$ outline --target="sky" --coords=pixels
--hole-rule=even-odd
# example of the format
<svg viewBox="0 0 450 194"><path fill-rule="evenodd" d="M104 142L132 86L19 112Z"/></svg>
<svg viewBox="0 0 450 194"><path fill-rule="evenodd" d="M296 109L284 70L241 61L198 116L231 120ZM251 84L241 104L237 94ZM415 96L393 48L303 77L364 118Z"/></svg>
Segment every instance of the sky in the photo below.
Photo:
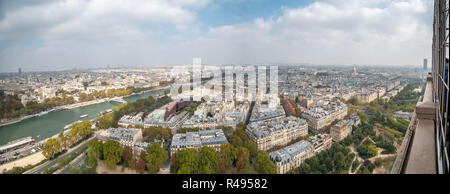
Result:
<svg viewBox="0 0 450 194"><path fill-rule="evenodd" d="M15 72L20 67L25 71L41 71L92 68L123 66L145 67L190 64L193 57L201 57L204 64L270 64L283 63L325 65L369 65L398 66L407 65L420 67L424 57L431 58L433 0L248 0L55 0L0 0L0 72Z"/></svg>

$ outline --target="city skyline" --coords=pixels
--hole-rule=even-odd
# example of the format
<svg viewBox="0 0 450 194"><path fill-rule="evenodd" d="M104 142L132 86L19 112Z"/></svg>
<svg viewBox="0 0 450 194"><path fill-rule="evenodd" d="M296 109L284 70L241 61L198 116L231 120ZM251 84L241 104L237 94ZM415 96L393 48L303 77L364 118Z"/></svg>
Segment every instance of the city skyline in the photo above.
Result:
<svg viewBox="0 0 450 194"><path fill-rule="evenodd" d="M194 0L188 1L175 0L171 1L123 1L119 2L89 1L61 1L51 0L42 2L6 1L0 2L0 72L16 72L20 66L23 72L31 71L100 68L108 65L149 67L188 64L194 56L202 57L207 64L239 64L290 63L324 65L388 65L399 66L416 64L419 69L424 57L431 59L432 2L420 0L402 1L330 1L326 0L316 1L198 1Z"/></svg>
<svg viewBox="0 0 450 194"><path fill-rule="evenodd" d="M342 151L343 157L353 158L362 163L355 163L349 158L345 166L328 169L319 173L336 172L349 174L390 173L389 169L374 166L376 158L390 158L383 161L387 165L392 165L404 132L410 119L414 119L413 104L422 93L424 72L406 68L328 68L293 66L272 66L268 69L261 67L226 66L224 75L211 66L202 69L202 60L194 57L192 71L183 68L115 69L102 69L87 71L65 71L48 73L4 74L0 78L0 160L0 172L32 174L115 173L116 166L126 163L107 163L108 169L101 167L104 162L112 162L109 157L95 159L95 165L86 149L93 150L92 145L97 144L105 146L116 144L114 150L129 149L141 157L143 152L148 157L158 157L148 150L158 147L163 154L161 160L166 162L158 164L155 168L135 164L136 169L124 173L195 173L197 168L178 168L179 164L174 158L181 157L186 151L210 152L220 157L226 156L227 146L237 150L248 150L247 154L240 156L255 161L243 166L226 158L228 164L220 168L214 167L202 169L199 173L260 173L265 174L306 173L319 171L310 171L301 163L310 163L310 158L319 158L360 136L363 128L375 132L382 125L393 129L380 135L374 136L375 146L381 150L367 154L360 145L353 153ZM52 154L64 150L66 145L78 145L70 139L82 139L79 144L89 148L70 149L60 157ZM60 165L53 167L56 162L64 159L69 154L78 158L70 157L74 165ZM46 158L50 160L34 167L21 168L16 165L22 162L33 165ZM212 79L199 79L197 72L204 75L215 74ZM133 161L125 153L122 161ZM374 164L361 162L369 157ZM60 143L55 148L49 147L55 141ZM261 162L267 165L267 169L257 166ZM225 90L211 90L225 85ZM162 130L160 136L151 132L158 130ZM192 82L183 79L192 76ZM392 122L383 123L384 117ZM398 137L388 135L394 131ZM269 91L259 90L265 86ZM361 167L350 168L351 164ZM336 159L329 156L329 162Z"/></svg>

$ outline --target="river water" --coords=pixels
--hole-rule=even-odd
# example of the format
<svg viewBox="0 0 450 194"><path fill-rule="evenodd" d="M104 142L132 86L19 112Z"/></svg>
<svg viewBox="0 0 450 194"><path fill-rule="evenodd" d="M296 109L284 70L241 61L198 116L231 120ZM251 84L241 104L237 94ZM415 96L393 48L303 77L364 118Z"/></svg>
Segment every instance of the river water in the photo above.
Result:
<svg viewBox="0 0 450 194"><path fill-rule="evenodd" d="M49 113L45 115L24 120L14 124L0 127L0 145L6 144L10 141L20 138L31 136L38 141L53 136L63 130L66 125L79 120L89 120L96 117L99 113L119 105L121 103L115 102L105 102L67 110L63 110ZM136 100L146 98L150 96L156 96L164 93L164 90L156 90L123 98L126 102L135 102ZM88 115L88 117L80 118L81 115Z"/></svg>

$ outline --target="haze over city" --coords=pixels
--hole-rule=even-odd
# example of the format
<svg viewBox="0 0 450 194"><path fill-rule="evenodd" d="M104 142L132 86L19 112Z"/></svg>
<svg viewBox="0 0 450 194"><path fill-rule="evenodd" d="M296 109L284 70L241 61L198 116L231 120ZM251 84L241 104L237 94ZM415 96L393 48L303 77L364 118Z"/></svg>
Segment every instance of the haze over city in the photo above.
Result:
<svg viewBox="0 0 450 194"><path fill-rule="evenodd" d="M190 63L193 57L201 57L206 64L298 63L320 65L390 65L394 66L407 65L420 67L424 57L431 58L433 1L419 0L394 1L378 0L321 0L317 1L219 0L215 1L203 0L168 0L108 1L104 0L90 1L49 0L43 1L2 1L0 3L0 72L17 72L19 67L24 71L66 70L76 68L99 68L109 66L138 66L142 67L165 66Z"/></svg>

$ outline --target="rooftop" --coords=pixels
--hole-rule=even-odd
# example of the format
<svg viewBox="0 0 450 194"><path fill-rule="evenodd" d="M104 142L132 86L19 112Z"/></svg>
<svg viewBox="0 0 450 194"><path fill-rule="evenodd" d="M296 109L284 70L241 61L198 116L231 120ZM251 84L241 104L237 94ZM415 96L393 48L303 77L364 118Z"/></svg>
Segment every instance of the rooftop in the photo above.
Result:
<svg viewBox="0 0 450 194"><path fill-rule="evenodd" d="M298 142L291 145L275 151L269 153L270 159L275 162L279 162L284 163L289 162L291 158L304 152L308 150L314 149L313 148L313 144L310 142L306 140L302 140Z"/></svg>
<svg viewBox="0 0 450 194"><path fill-rule="evenodd" d="M306 121L303 119L298 118L293 116L289 116L289 117L280 118L272 120L266 121L261 121L249 123L247 126L247 130L251 132L254 136L258 138L262 138L268 136L273 133L277 131L290 129L296 127L303 125L307 125Z"/></svg>
<svg viewBox="0 0 450 194"><path fill-rule="evenodd" d="M171 147L184 147L197 146L208 145L219 144L228 143L228 142L222 130L218 129L213 129L215 130L207 130L196 132L179 133L174 135L172 139L172 142Z"/></svg>

